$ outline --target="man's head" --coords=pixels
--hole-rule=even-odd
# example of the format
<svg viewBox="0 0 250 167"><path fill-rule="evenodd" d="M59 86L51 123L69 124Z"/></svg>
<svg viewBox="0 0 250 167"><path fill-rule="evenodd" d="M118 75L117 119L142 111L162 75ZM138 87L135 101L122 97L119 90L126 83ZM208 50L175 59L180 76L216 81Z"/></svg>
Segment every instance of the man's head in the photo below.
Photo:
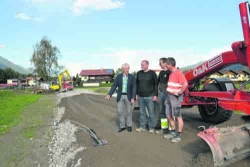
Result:
<svg viewBox="0 0 250 167"><path fill-rule="evenodd" d="M124 63L122 66L122 69L123 73L127 75L129 73L130 65L128 63Z"/></svg>
<svg viewBox="0 0 250 167"><path fill-rule="evenodd" d="M143 60L141 63L141 68L143 71L147 71L148 70L149 62L148 60Z"/></svg>
<svg viewBox="0 0 250 167"><path fill-rule="evenodd" d="M159 59L159 64L163 70L164 69L167 68L167 58L164 57Z"/></svg>
<svg viewBox="0 0 250 167"><path fill-rule="evenodd" d="M176 67L176 62L174 58L172 57L168 57L167 60L167 68L171 71L175 70L176 69L175 65Z"/></svg>

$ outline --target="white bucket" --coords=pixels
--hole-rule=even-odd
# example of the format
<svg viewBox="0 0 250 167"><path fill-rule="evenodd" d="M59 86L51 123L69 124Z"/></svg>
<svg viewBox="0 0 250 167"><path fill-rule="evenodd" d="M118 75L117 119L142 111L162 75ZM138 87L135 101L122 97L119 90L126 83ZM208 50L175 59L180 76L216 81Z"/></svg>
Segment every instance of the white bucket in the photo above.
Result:
<svg viewBox="0 0 250 167"><path fill-rule="evenodd" d="M168 125L169 127L168 123L168 119L166 118L162 118L161 121L161 129L168 129Z"/></svg>

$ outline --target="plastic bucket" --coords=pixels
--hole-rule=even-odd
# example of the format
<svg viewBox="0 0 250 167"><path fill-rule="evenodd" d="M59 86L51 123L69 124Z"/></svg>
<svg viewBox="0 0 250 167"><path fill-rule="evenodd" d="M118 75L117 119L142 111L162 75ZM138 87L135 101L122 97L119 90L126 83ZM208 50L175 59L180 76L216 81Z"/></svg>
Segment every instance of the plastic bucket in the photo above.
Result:
<svg viewBox="0 0 250 167"><path fill-rule="evenodd" d="M168 119L166 118L162 118L161 121L161 128L164 129L168 129Z"/></svg>

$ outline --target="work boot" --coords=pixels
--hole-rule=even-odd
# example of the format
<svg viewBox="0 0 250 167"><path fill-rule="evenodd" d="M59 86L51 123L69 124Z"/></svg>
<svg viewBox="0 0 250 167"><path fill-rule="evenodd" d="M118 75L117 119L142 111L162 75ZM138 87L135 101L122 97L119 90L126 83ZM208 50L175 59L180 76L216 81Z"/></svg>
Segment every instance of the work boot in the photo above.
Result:
<svg viewBox="0 0 250 167"><path fill-rule="evenodd" d="M172 139L176 136L176 132L174 131L169 131L165 136L164 134L164 138L168 139Z"/></svg>
<svg viewBox="0 0 250 167"><path fill-rule="evenodd" d="M182 140L181 135L182 134L177 133L177 134L173 139L172 137L172 142L175 143L177 143L181 141Z"/></svg>

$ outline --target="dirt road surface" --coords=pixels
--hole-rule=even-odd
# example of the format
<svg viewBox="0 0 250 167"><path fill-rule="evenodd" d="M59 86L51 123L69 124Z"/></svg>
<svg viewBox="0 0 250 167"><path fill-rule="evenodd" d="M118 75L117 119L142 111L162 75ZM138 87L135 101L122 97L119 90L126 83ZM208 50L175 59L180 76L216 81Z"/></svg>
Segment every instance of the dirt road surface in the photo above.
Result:
<svg viewBox="0 0 250 167"><path fill-rule="evenodd" d="M59 96L58 107L55 124L56 130L52 141L50 145L50 167L58 166L77 167L97 167L101 166L114 167L136 167L140 166L149 167L160 167L164 166L173 167L212 167L212 156L208 145L200 139L197 135L199 131L197 127L202 126L208 127L211 125L202 121L198 113L197 108L185 109L183 115L185 124L184 127L183 139L180 143L174 144L167 140L161 135L146 133L148 132L139 133L135 131L138 121L139 115L139 111L133 111L133 131L130 133L126 131L119 133L116 132L118 125L115 98L109 100L105 100L103 95L97 95L82 93L77 95L73 92ZM84 126L94 129L99 137L108 141L107 146L102 146L94 147L92 138L84 130ZM240 115L233 115L230 121L226 122L222 126L243 124L245 122ZM248 158L231 165L227 167L250 167L250 159Z"/></svg>

